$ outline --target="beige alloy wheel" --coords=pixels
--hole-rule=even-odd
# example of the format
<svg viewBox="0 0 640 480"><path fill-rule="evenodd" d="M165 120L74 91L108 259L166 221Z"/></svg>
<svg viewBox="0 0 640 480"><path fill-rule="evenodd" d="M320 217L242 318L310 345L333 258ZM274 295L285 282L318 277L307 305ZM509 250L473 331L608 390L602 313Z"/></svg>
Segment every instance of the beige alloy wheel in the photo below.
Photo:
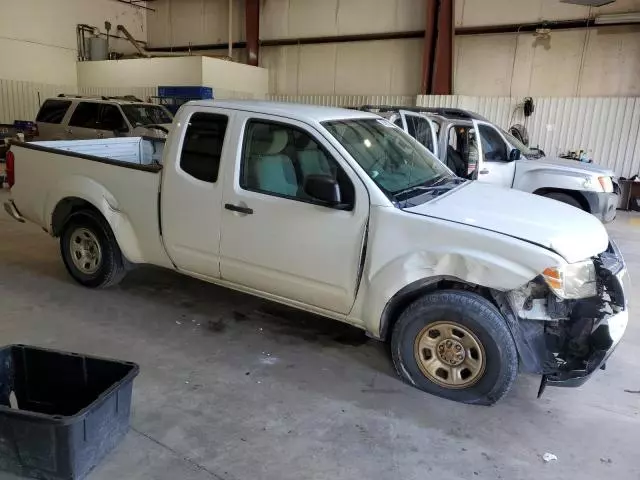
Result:
<svg viewBox="0 0 640 480"><path fill-rule="evenodd" d="M77 269L85 275L92 275L96 273L101 266L102 258L102 250L99 242L95 234L89 229L82 227L78 227L72 233L70 237L70 242L69 246L71 259Z"/></svg>
<svg viewBox="0 0 640 480"><path fill-rule="evenodd" d="M442 387L452 389L463 389L472 386L482 378L486 365L486 358L485 351L478 337L467 328L457 323L449 321L441 321L425 326L417 335L414 346L415 359L422 373L432 382Z"/></svg>

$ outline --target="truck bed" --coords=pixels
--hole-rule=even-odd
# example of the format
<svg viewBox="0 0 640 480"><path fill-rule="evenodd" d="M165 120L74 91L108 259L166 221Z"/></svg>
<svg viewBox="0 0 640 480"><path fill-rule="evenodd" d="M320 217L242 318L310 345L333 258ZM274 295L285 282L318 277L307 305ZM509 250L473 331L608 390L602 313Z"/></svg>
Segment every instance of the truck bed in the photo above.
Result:
<svg viewBox="0 0 640 480"><path fill-rule="evenodd" d="M163 150L165 141L164 139L154 139L147 137L123 137L117 138L82 140L52 141L44 141L32 142L29 144L56 150L62 150L79 154L141 165L161 164Z"/></svg>
<svg viewBox="0 0 640 480"><path fill-rule="evenodd" d="M142 163L151 157L144 155L141 138L116 138L103 140L12 143L11 150L15 156L14 168L16 181L11 189L12 199L22 216L52 233L52 213L61 200L72 198L79 198L94 205L103 215L111 225L125 256L134 263L150 263L170 266L159 235L158 203L162 166L158 163Z"/></svg>

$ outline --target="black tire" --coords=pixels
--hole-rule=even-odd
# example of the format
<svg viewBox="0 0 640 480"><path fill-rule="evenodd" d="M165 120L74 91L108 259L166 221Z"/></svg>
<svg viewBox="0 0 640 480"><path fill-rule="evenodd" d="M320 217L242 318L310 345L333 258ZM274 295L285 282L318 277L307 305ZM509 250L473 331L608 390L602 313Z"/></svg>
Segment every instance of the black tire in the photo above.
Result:
<svg viewBox="0 0 640 480"><path fill-rule="evenodd" d="M583 206L581 205L579 201L572 196L568 194L560 192L549 192L544 195L545 197L570 205L579 209L584 210Z"/></svg>
<svg viewBox="0 0 640 480"><path fill-rule="evenodd" d="M517 375L518 369L518 359L517 348L503 316L492 303L480 295L470 292L458 290L447 290L428 294L415 301L402 313L392 329L391 348L393 361L398 374L409 383L428 393L459 402L471 404L490 405L502 398L510 389ZM449 388L438 384L429 379L422 371L414 354L414 346L419 335L426 327L445 321L452 321L467 329L474 334L484 350L485 360L485 367L475 383L465 388Z"/></svg>
<svg viewBox="0 0 640 480"><path fill-rule="evenodd" d="M105 288L115 285L120 282L126 273L125 262L112 230L104 218L98 213L91 210L84 210L74 214L65 225L60 240L60 248L63 261L68 272L77 282L86 287L93 288ZM101 253L97 268L94 272L87 273L79 269L73 261L71 248L72 236L79 228L88 230L98 241Z"/></svg>

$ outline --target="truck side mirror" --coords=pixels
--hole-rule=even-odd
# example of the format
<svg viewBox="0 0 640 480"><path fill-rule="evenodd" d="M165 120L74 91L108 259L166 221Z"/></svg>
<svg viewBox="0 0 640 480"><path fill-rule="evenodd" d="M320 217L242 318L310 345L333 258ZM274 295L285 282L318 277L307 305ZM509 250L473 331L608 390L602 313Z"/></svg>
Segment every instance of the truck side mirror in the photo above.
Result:
<svg viewBox="0 0 640 480"><path fill-rule="evenodd" d="M517 149L512 149L510 152L509 157L509 161L513 161L518 160L521 158L521 151Z"/></svg>
<svg viewBox="0 0 640 480"><path fill-rule="evenodd" d="M337 205L341 203L341 197L340 188L337 181L330 176L326 175L308 175L304 182L304 192L311 197L324 203L331 206Z"/></svg>

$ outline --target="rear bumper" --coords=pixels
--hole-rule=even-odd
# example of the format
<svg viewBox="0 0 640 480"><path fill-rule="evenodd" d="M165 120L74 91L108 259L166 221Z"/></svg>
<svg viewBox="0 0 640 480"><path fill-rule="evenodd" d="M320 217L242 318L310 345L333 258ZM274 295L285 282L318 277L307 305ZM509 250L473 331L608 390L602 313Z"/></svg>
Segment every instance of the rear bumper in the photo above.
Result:
<svg viewBox="0 0 640 480"><path fill-rule="evenodd" d="M8 201L4 203L4 208L7 213L13 218L18 221L25 224L25 220L21 215L12 200Z"/></svg>
<svg viewBox="0 0 640 480"><path fill-rule="evenodd" d="M588 202L591 213L605 223L608 223L614 220L616 216L619 199L618 193L612 192L613 193L595 192L582 192Z"/></svg>

